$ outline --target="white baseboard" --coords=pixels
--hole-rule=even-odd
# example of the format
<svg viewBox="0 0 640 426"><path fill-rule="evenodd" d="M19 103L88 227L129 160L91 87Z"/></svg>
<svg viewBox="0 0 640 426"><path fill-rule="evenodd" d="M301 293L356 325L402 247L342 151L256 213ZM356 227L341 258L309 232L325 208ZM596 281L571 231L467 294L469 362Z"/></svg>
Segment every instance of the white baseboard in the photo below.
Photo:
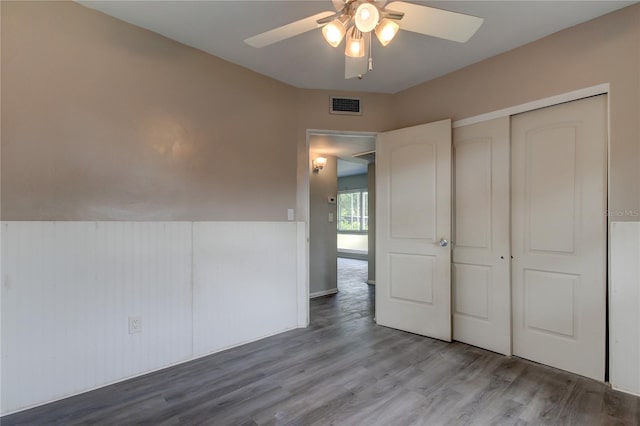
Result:
<svg viewBox="0 0 640 426"><path fill-rule="evenodd" d="M638 397L640 397L640 393L638 393L621 388L619 388L613 385L611 385L611 389L621 392Z"/></svg>
<svg viewBox="0 0 640 426"><path fill-rule="evenodd" d="M367 283L369 285L376 285L376 281L374 280L368 280Z"/></svg>
<svg viewBox="0 0 640 426"><path fill-rule="evenodd" d="M331 289L329 290L312 293L310 294L309 298L312 299L320 297L334 294L338 293L338 289L336 287L335 289Z"/></svg>
<svg viewBox="0 0 640 426"><path fill-rule="evenodd" d="M359 260L363 260L368 261L368 254L367 252L345 251L338 251L338 257L341 258L354 259Z"/></svg>

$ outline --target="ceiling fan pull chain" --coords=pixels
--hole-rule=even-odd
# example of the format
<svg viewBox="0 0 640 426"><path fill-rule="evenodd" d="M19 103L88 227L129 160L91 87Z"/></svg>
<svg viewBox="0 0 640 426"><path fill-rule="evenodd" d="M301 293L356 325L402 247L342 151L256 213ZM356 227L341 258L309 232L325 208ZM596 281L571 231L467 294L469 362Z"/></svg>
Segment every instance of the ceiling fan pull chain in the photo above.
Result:
<svg viewBox="0 0 640 426"><path fill-rule="evenodd" d="M368 67L368 71L372 71L373 69L372 49L373 49L372 39L371 32L369 32L368 35L369 50Z"/></svg>

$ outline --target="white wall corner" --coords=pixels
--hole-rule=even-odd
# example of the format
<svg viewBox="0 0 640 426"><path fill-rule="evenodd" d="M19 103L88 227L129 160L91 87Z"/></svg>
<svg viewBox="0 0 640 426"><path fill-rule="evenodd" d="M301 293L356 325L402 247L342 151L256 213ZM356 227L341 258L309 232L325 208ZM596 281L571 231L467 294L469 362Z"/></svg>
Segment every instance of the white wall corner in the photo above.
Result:
<svg viewBox="0 0 640 426"><path fill-rule="evenodd" d="M309 301L308 293L309 289L308 278L308 248L305 222L297 222L297 324L299 328L306 328L309 324Z"/></svg>
<svg viewBox="0 0 640 426"><path fill-rule="evenodd" d="M611 243L610 318L610 381L613 388L622 391L636 395L640 395L640 222L611 222Z"/></svg>

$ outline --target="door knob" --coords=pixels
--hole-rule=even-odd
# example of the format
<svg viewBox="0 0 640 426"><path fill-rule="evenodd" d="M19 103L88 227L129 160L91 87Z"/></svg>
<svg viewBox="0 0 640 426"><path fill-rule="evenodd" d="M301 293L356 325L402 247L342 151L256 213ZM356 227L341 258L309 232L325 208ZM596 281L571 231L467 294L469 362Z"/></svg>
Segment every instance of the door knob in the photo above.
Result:
<svg viewBox="0 0 640 426"><path fill-rule="evenodd" d="M449 242L447 242L449 241L443 238L441 238L439 242L439 245L442 247L447 247Z"/></svg>

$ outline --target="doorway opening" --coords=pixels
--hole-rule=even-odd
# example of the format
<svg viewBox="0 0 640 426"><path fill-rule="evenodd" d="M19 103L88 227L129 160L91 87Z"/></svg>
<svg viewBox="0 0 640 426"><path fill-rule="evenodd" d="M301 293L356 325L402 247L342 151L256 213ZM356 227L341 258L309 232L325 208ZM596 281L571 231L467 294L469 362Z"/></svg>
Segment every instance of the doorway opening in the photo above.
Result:
<svg viewBox="0 0 640 426"><path fill-rule="evenodd" d="M312 324L316 316L321 316L322 309L316 309L315 305L339 307L341 311L373 315L375 274L375 133L359 132L309 131L307 132L308 160L308 194L309 278L310 318Z"/></svg>

